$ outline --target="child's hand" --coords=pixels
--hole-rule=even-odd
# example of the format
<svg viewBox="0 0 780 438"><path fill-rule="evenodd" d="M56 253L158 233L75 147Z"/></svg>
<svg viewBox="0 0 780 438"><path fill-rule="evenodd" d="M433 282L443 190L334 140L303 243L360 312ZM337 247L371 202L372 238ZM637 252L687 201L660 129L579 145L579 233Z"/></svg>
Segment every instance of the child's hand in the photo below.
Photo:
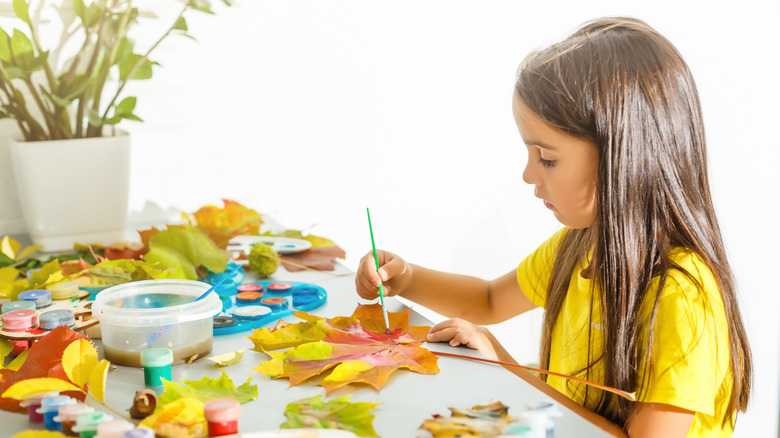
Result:
<svg viewBox="0 0 780 438"><path fill-rule="evenodd" d="M401 293L409 278L411 270L409 265L401 258L396 255L386 251L381 250L377 250L377 257L379 261L379 270L377 271L372 251L370 251L360 260L355 279L357 293L363 298L370 300L376 299L379 295L378 289L380 282L383 286L383 291L386 296L397 295Z"/></svg>
<svg viewBox="0 0 780 438"><path fill-rule="evenodd" d="M454 347L461 345L477 350L490 359L497 360L497 354L492 342L493 338L492 334L485 328L461 319L456 318L441 322L433 327L429 332L427 338L427 342L447 342Z"/></svg>

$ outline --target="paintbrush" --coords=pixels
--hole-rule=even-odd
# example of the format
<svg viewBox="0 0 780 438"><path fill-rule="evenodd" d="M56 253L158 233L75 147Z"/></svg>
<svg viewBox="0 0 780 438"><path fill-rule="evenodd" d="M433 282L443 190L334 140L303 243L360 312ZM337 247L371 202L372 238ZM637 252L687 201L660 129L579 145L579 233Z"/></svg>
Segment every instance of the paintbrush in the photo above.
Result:
<svg viewBox="0 0 780 438"><path fill-rule="evenodd" d="M385 304L384 299L384 295L382 283L380 278L379 292L380 302L382 307L384 320L386 328L386 333L390 335L391 331L389 325L388 315ZM374 259L377 272L378 274L379 265L375 243L373 233L370 216L369 207L366 208L371 238L373 254Z"/></svg>
<svg viewBox="0 0 780 438"><path fill-rule="evenodd" d="M241 266L240 264L234 268L226 274L217 282L194 301L198 301L206 297L220 285L228 278L232 276Z"/></svg>

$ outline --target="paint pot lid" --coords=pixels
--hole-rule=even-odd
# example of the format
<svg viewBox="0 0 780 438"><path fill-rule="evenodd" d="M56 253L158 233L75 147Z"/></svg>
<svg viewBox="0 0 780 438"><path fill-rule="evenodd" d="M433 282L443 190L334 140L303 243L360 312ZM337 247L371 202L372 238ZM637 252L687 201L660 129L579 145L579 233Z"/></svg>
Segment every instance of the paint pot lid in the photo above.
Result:
<svg viewBox="0 0 780 438"><path fill-rule="evenodd" d="M232 313L235 317L239 319L258 319L272 312L268 307L262 306L244 306L236 308Z"/></svg>
<svg viewBox="0 0 780 438"><path fill-rule="evenodd" d="M232 317L226 316L217 316L213 318L213 328L219 328L231 326L237 323L237 319Z"/></svg>
<svg viewBox="0 0 780 438"><path fill-rule="evenodd" d="M236 400L223 398L221 399L215 399L208 402L204 405L204 417L209 422L221 423L235 421L240 417L240 403Z"/></svg>
<svg viewBox="0 0 780 438"><path fill-rule="evenodd" d="M53 412L57 412L61 406L66 405L75 404L77 401L71 397L62 395L58 395L58 396L46 398L41 401L41 407L35 411L39 413Z"/></svg>
<svg viewBox="0 0 780 438"><path fill-rule="evenodd" d="M97 427L97 436L117 437L127 431L132 430L136 427L133 424L125 420L117 419L118 420L113 420L101 422Z"/></svg>
<svg viewBox="0 0 780 438"><path fill-rule="evenodd" d="M2 306L2 313L5 313L16 310L26 310L24 309L35 310L36 308L34 302L28 301L11 301L13 302L4 303Z"/></svg>
<svg viewBox="0 0 780 438"><path fill-rule="evenodd" d="M242 284L237 287L238 292L248 292L259 291L263 290L263 286L262 284L254 283L249 283L245 284Z"/></svg>
<svg viewBox="0 0 780 438"><path fill-rule="evenodd" d="M173 354L171 350L166 348L152 348L143 351L141 354L140 361L141 365L145 367L155 367L171 365L173 362Z"/></svg>
<svg viewBox="0 0 780 438"><path fill-rule="evenodd" d="M77 402L79 403L63 405L58 409L58 415L54 417L54 421L60 422L72 420L76 420L78 416L85 413L89 413L94 412L94 408L82 402Z"/></svg>
<svg viewBox="0 0 780 438"><path fill-rule="evenodd" d="M292 288L292 284L283 282L276 282L278 283L273 283L268 285L268 289L270 289L278 291L284 291L288 290Z"/></svg>
<svg viewBox="0 0 780 438"><path fill-rule="evenodd" d="M52 310L42 313L39 317L39 325L42 330L52 330L59 326L67 326L69 327L75 325L75 315L72 310L62 309Z"/></svg>
<svg viewBox="0 0 780 438"><path fill-rule="evenodd" d="M91 412L89 413L85 413L78 416L76 422L78 423L71 429L75 432L90 431L95 431L97 426L101 423L112 420L112 417L102 412Z"/></svg>
<svg viewBox="0 0 780 438"><path fill-rule="evenodd" d="M282 297L271 297L262 300L261 303L268 305L280 305L286 303L287 299Z"/></svg>
<svg viewBox="0 0 780 438"><path fill-rule="evenodd" d="M153 430L146 428L135 428L137 429L130 430L123 433L122 438L155 438L155 434Z"/></svg>
<svg viewBox="0 0 780 438"><path fill-rule="evenodd" d="M19 293L18 299L24 301L29 301L34 302L37 308L44 307L52 303L51 294L48 290L35 289L37 290L30 290Z"/></svg>
<svg viewBox="0 0 780 438"><path fill-rule="evenodd" d="M59 299L63 300L71 298L77 296L79 293L79 288L77 283L73 281L64 281L48 285L47 287L53 299Z"/></svg>
<svg viewBox="0 0 780 438"><path fill-rule="evenodd" d="M21 407L33 406L40 405L43 399L59 396L59 392L53 391L36 396L27 398L20 403Z"/></svg>
<svg viewBox="0 0 780 438"><path fill-rule="evenodd" d="M236 295L236 300L239 301L247 301L252 302L257 301L263 297L263 293L261 292L257 292L252 291L248 292L241 292Z"/></svg>
<svg viewBox="0 0 780 438"><path fill-rule="evenodd" d="M2 318L3 328L7 330L24 330L38 327L38 315L35 310L27 309L23 309L21 310L16 310L2 314Z"/></svg>

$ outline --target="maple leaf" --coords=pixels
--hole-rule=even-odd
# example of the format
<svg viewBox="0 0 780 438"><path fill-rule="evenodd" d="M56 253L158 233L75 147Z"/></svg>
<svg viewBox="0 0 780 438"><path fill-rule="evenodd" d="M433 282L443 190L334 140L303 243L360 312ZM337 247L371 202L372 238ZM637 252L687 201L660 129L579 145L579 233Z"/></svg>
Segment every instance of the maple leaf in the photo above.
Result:
<svg viewBox="0 0 780 438"><path fill-rule="evenodd" d="M215 206L206 206L201 208L193 214L198 228L207 234L215 243L220 248L225 249L230 239L239 235L258 235L260 226L263 222L259 213L254 210L248 208L237 202L223 198L224 208L220 208Z"/></svg>
<svg viewBox="0 0 780 438"><path fill-rule="evenodd" d="M374 408L380 403L359 402L355 403L349 402L350 394L324 402L319 395L289 403L285 410L286 422L281 425L279 429L311 428L322 429L332 429L347 430L359 436L377 436L372 423L375 416L369 413Z"/></svg>
<svg viewBox="0 0 780 438"><path fill-rule="evenodd" d="M234 364L238 363L242 359L244 354L245 348L228 353L223 354L206 358L208 360L214 362L216 366L223 367Z"/></svg>
<svg viewBox="0 0 780 438"><path fill-rule="evenodd" d="M508 407L497 401L487 405L480 405L467 409L449 408L452 416L448 417L435 415L433 419L425 420L420 429L430 432L435 437L451 437L470 436L493 437L499 436L506 427L512 420L508 415Z"/></svg>
<svg viewBox="0 0 780 438"><path fill-rule="evenodd" d="M215 273L224 272L229 258L227 253L218 248L211 239L198 229L187 226L169 226L166 230L155 233L149 239L149 250L144 256L145 261L155 264L160 268L168 271L169 278L180 278L192 280L198 280L197 267L202 266Z"/></svg>
<svg viewBox="0 0 780 438"><path fill-rule="evenodd" d="M43 378L56 378L72 384L62 364L63 353L70 343L82 339L88 339L83 335L77 333L69 327L57 327L32 345L25 361L17 371L6 369L2 370L2 379L0 379L0 395L14 384L28 379ZM25 412L25 409L19 406L20 401L9 398L0 398L0 409L17 412ZM86 393L71 391L64 393L83 401Z"/></svg>
<svg viewBox="0 0 780 438"><path fill-rule="evenodd" d="M200 381L182 379L183 385L178 383L162 380L165 390L158 400L158 407L163 406L176 400L185 397L195 398L203 402L218 398L232 398L242 403L258 398L257 385L251 384L251 377L243 384L237 387L223 370L221 377L214 379L207 377L203 377Z"/></svg>
<svg viewBox="0 0 780 438"><path fill-rule="evenodd" d="M152 428L158 436L162 436L169 437L173 436L194 437L205 437L207 430L207 423L204 416L204 403L200 400L190 397L181 397L163 406L158 405L158 407L153 414L145 418L138 426Z"/></svg>
<svg viewBox="0 0 780 438"><path fill-rule="evenodd" d="M408 327L408 310L389 313L390 333L385 332L382 312L380 304L359 305L351 317L324 319L300 311L293 314L306 321L273 330L265 329L255 330L249 338L255 345L254 350L268 353L272 359L253 369L272 378L290 378L290 386L295 386L315 376L325 376L319 383L327 393L346 384L360 382L368 384L379 390L394 371L403 368L422 374L438 374L437 357L421 346L430 327ZM270 351L293 347L284 352L276 353Z"/></svg>

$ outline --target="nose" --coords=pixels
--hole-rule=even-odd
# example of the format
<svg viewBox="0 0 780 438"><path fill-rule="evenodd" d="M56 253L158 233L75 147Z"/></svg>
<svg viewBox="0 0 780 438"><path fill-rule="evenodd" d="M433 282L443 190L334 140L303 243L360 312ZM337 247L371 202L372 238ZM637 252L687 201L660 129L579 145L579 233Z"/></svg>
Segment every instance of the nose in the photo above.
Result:
<svg viewBox="0 0 780 438"><path fill-rule="evenodd" d="M522 176L524 182L530 185L534 185L536 180L535 175L531 167L531 158L530 155L523 171Z"/></svg>

